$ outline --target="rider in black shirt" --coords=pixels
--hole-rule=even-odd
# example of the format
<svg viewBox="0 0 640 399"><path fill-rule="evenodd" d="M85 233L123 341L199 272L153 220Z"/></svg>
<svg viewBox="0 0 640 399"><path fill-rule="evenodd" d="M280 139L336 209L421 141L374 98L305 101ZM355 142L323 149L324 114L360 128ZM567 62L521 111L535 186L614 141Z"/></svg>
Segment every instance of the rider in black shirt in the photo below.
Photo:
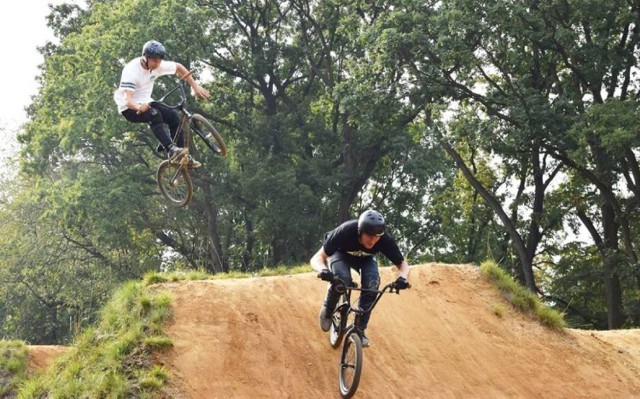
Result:
<svg viewBox="0 0 640 399"><path fill-rule="evenodd" d="M313 257L310 262L312 267L319 272L318 277L326 281L332 281L335 275L348 285L351 284L351 267L361 275L361 287L371 289L378 289L380 282L377 261L375 255L380 252L399 268L399 276L396 281L396 285L400 290L408 287L409 266L399 249L394 239L385 230L385 221L381 214L373 210L367 210L360 215L359 219L345 222L326 234L323 245ZM334 291L332 286L330 286L319 316L320 325L323 331L328 331L331 324L331 315L337 304L340 294ZM363 292L359 300L359 307L365 310L369 309L376 295L372 293ZM362 316L359 327L363 332L363 346L367 347L371 343L364 333L367 326L371 312L367 311ZM326 266L329 259L329 267Z"/></svg>

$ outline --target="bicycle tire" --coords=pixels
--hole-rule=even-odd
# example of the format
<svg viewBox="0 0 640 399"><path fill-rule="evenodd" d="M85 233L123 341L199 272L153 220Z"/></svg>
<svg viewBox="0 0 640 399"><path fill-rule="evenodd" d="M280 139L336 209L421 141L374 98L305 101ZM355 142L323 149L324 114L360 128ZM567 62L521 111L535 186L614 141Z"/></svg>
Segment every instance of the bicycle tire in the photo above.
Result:
<svg viewBox="0 0 640 399"><path fill-rule="evenodd" d="M332 321L329 332L329 337L330 343L333 348L338 348L341 344L344 337L348 314L348 307L349 305L345 302L338 306L332 315Z"/></svg>
<svg viewBox="0 0 640 399"><path fill-rule="evenodd" d="M188 171L178 164L173 163L169 160L165 160L159 165L156 177L159 188L163 196L173 205L179 207L183 207L189 204L192 198L193 190L192 182Z"/></svg>
<svg viewBox="0 0 640 399"><path fill-rule="evenodd" d="M353 329L346 337L343 348L341 359L339 374L339 382L340 392L343 398L349 398L353 396L357 390L360 380L362 369L363 356L361 339L357 332Z"/></svg>
<svg viewBox="0 0 640 399"><path fill-rule="evenodd" d="M227 148L225 142L212 124L203 116L199 114L194 114L191 118L191 130L196 133L196 135L200 137L209 149L215 153L224 157L227 153Z"/></svg>

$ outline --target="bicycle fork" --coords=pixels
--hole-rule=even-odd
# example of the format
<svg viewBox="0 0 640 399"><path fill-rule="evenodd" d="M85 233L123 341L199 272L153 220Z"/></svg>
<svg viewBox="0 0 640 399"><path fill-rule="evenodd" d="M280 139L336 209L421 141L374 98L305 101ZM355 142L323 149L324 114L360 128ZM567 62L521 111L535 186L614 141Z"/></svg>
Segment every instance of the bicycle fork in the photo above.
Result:
<svg viewBox="0 0 640 399"><path fill-rule="evenodd" d="M188 169L188 165L189 161L188 156L184 156L176 163L179 165L170 181L170 183L172 187L176 187L178 184L178 179L183 169Z"/></svg>

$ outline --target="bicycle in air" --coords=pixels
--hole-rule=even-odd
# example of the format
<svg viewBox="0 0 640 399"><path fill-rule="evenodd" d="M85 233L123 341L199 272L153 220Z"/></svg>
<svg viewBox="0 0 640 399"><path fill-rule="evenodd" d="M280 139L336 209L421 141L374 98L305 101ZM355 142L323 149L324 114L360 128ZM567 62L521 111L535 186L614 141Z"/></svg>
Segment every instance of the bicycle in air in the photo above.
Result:
<svg viewBox="0 0 640 399"><path fill-rule="evenodd" d="M355 282L348 286L336 276L332 282L334 289L341 294L338 304L332 315L331 325L329 331L329 338L332 348L338 348L344 342L340 359L339 372L339 389L343 398L351 398L357 390L362 372L363 360L362 331L357 327L365 310L352 305L351 300L352 291L369 292L375 292L377 295L369 310L373 310L383 295L388 292L399 294L399 289L395 286L395 282L389 283L380 290L359 288Z"/></svg>
<svg viewBox="0 0 640 399"><path fill-rule="evenodd" d="M168 107L178 111L180 118L180 123L177 131L172 140L175 145L182 134L184 141L184 147L191 151L197 148L209 148L214 154L225 157L227 150L226 144L214 126L203 115L190 113L186 107L185 79L194 72L190 71L189 73L181 77L177 85L157 101ZM174 161L167 159L158 166L156 177L159 188L163 196L174 206L183 207L189 204L193 195L193 185L190 173L191 169L188 155ZM168 96L178 90L179 99L177 103L172 105L164 103ZM198 138L198 146L190 137ZM202 142L206 147L201 147Z"/></svg>

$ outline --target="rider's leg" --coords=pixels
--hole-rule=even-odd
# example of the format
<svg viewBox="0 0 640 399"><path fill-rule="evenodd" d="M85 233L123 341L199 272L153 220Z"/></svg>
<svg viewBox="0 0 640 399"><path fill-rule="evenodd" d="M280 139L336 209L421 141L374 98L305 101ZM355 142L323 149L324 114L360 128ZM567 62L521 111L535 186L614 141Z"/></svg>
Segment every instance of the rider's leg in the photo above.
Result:
<svg viewBox="0 0 640 399"><path fill-rule="evenodd" d="M336 291L335 287L332 283L328 288L326 297L321 308L319 315L319 320L320 326L323 331L329 331L331 324L331 316L336 306L340 296L340 292ZM329 265L333 272L335 274L343 281L347 284L351 284L350 264L346 263L339 252L329 258Z"/></svg>
<svg viewBox="0 0 640 399"><path fill-rule="evenodd" d="M154 135L164 148L168 149L172 143L169 133L164 125L164 122L162 114L157 108L152 108L148 111L149 115L149 119L148 123L151 130Z"/></svg>
<svg viewBox="0 0 640 399"><path fill-rule="evenodd" d="M147 111L142 113L138 113L132 109L128 109L122 112L122 114L129 122L136 123L147 123L154 135L164 148L169 151L170 158L175 159L183 155L188 152L188 150L180 147L176 147L172 142L168 132L165 127L162 115L158 110L153 107Z"/></svg>
<svg viewBox="0 0 640 399"><path fill-rule="evenodd" d="M380 278L376 259L372 256L361 264L359 272L360 272L362 283L362 288L365 289L378 290L380 283ZM359 303L358 304L361 309L368 310L361 316L359 328L362 330L366 330L371 314L371 307L376 298L377 294L374 292L369 292L363 291L359 299Z"/></svg>
<svg viewBox="0 0 640 399"><path fill-rule="evenodd" d="M188 149L177 146L173 143L165 126L162 114L157 108L152 108L148 111L150 115L149 125L155 137L157 138L168 153L171 160L177 159L188 153Z"/></svg>
<svg viewBox="0 0 640 399"><path fill-rule="evenodd" d="M340 252L337 252L329 258L329 265L332 272L348 286L352 284L351 270L351 266ZM327 308L332 311L336 306L340 296L340 292L337 292L331 284L328 290L326 299L324 303Z"/></svg>
<svg viewBox="0 0 640 399"><path fill-rule="evenodd" d="M152 102L151 105L153 109L157 109L160 113L162 118L163 123L167 124L169 128L170 138L174 139L179 126L180 120L179 114L173 109L168 107L163 104L156 102ZM184 138L181 134L176 140L176 144L180 147L184 147Z"/></svg>
<svg viewBox="0 0 640 399"><path fill-rule="evenodd" d="M176 139L176 135L180 124L180 117L178 113L174 109L170 108L163 104L158 102L152 102L151 105L153 108L158 110L162 116L163 122L168 125L171 139L175 141L177 146L181 148L185 146L184 134L180 134ZM188 154L189 160L189 167L193 169L201 167L201 163L195 160Z"/></svg>

